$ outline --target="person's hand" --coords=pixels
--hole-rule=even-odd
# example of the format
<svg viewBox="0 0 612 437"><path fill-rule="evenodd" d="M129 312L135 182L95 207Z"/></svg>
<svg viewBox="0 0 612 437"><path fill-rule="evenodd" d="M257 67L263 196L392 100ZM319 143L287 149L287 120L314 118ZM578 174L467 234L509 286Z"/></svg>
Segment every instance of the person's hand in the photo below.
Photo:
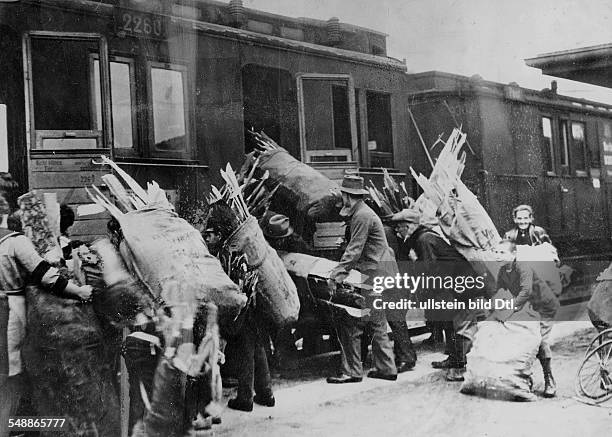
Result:
<svg viewBox="0 0 612 437"><path fill-rule="evenodd" d="M84 300L88 300L92 298L93 287L90 285L82 285L84 286L79 286L77 289L77 295L80 299Z"/></svg>

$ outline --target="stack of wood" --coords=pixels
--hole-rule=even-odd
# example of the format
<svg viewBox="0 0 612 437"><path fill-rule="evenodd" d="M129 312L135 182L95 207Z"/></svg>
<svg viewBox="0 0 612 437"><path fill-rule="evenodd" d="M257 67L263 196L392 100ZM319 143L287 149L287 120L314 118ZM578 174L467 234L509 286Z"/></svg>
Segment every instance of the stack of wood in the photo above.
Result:
<svg viewBox="0 0 612 437"><path fill-rule="evenodd" d="M325 223L315 223L315 231L313 235L313 247L317 249L335 249L339 248L346 231L346 222L327 222Z"/></svg>

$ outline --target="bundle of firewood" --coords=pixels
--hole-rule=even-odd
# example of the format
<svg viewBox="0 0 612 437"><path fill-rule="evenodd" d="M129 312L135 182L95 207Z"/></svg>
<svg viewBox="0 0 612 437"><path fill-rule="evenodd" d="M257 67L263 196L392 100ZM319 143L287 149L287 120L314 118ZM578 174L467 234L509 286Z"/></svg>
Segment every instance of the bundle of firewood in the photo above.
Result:
<svg viewBox="0 0 612 437"><path fill-rule="evenodd" d="M455 128L441 151L429 179L411 169L412 175L424 191L423 195L417 200L414 206L423 210L436 211L439 223L446 236L452 241L461 246L488 250L497 245L501 239L491 219L476 197L463 183L460 178L465 167L465 152L460 155L461 149L466 140L466 135Z"/></svg>
<svg viewBox="0 0 612 437"><path fill-rule="evenodd" d="M254 175L265 181L263 185L268 187L276 193L273 206L275 211L279 210L289 216L294 226L299 223L308 220L313 222L326 221L337 214L336 205L338 201L336 194L339 188L337 184L312 167L296 159L287 151L264 133L249 132L255 143L255 148L246 158L241 170L239 179L249 182ZM267 200L272 200L271 194Z"/></svg>
<svg viewBox="0 0 612 437"><path fill-rule="evenodd" d="M221 174L226 184L220 189L212 185L208 201L211 205L217 202L221 201L230 206L234 212L240 224L250 215L257 217L263 216L268 209L272 198L279 187L278 183L271 191L264 185L269 178L269 172L266 171L260 178L256 178L254 174L257 167L256 161L248 174L236 174L228 162L225 171L221 170Z"/></svg>
<svg viewBox="0 0 612 437"><path fill-rule="evenodd" d="M220 190L213 186L209 200L213 205L210 217L220 223L219 217L212 217L216 213L229 212L223 205L229 206L232 216L225 221L234 223L235 229L230 235L224 235L224 243L220 258L225 260L226 273L250 296L256 297L262 310L279 326L296 320L299 312L299 301L296 289L281 260L265 239L257 220L250 212L248 196L246 201L243 196L243 190L252 183L255 166L243 179L240 184L231 166L227 164L225 171L221 170L221 175L226 183ZM254 193L262 188L267 177L265 173L250 194L251 198L262 196ZM271 190L269 197L274 195L275 190ZM260 203L255 203L255 209L259 208Z"/></svg>
<svg viewBox="0 0 612 437"><path fill-rule="evenodd" d="M405 184L403 181L398 184L385 168L383 170L383 187L380 191L370 179L369 184L371 185L367 187L371 201L370 204L380 217L386 218L404 209L411 208L415 201L408 195Z"/></svg>

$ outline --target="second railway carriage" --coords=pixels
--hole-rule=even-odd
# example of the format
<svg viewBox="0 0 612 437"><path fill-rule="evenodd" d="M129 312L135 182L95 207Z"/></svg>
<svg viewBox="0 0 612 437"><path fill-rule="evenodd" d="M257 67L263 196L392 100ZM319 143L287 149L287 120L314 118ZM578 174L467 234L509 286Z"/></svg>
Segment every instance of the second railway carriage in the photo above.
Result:
<svg viewBox="0 0 612 437"><path fill-rule="evenodd" d="M602 269L586 266L584 259L606 258L612 250L610 211L610 154L612 150L612 106L596 102L559 95L554 81L551 88L539 91L523 88L514 83L504 84L482 80L479 76L467 77L439 72L427 72L408 76L408 92L410 96L410 107L425 143L429 149L443 132L447 134L456 126L461 126L468 135L467 162L464 177L467 185L478 197L501 233L513 227L512 209L519 204L530 204L534 208L536 223L546 228L563 258L578 270L595 272ZM414 164L427 175L429 165L422 156ZM410 140L414 147L420 145L419 137L411 126ZM441 146L436 144L431 152L435 158Z"/></svg>
<svg viewBox="0 0 612 437"><path fill-rule="evenodd" d="M179 205L201 199L208 185L219 181L218 169L228 162L238 168L250 147L245 129L263 130L296 156L338 180L348 169L376 179L382 166L393 170L410 159L407 144L406 96L402 93L406 68L405 63L386 56L385 34L339 22L289 18L243 8L242 2L134 0L22 0L0 4L0 119L6 129L0 131L8 159L8 169L19 184L19 191L36 190L57 192L60 201L74 206L89 202L82 186L101 183L100 176L110 169L97 165L100 154L109 155L141 183L156 179ZM78 217L72 232L78 239L90 239L103 232L107 216Z"/></svg>

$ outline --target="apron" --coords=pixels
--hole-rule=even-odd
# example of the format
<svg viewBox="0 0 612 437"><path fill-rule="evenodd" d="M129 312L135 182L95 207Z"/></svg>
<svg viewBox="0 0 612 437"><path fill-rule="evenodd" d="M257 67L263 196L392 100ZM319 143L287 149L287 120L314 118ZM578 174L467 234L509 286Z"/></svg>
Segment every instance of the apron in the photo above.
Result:
<svg viewBox="0 0 612 437"><path fill-rule="evenodd" d="M26 309L25 294L24 290L0 290L0 380L8 376L14 376L22 372L21 349L25 336L26 322ZM9 238L19 234L15 232L3 230L0 230L0 244Z"/></svg>

